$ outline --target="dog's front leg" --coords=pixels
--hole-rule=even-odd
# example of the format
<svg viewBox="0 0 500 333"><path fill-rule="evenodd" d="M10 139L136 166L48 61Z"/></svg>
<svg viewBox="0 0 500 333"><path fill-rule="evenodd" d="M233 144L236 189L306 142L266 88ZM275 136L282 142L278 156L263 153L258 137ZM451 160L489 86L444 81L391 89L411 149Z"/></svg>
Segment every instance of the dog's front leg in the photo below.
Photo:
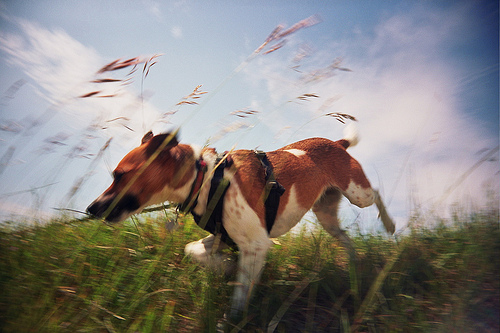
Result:
<svg viewBox="0 0 500 333"><path fill-rule="evenodd" d="M185 254L189 256L200 263L216 272L223 272L227 275L234 273L235 268L234 257L231 255L226 253L222 253L222 251L230 247L225 243L216 241L216 236L210 235L197 241L189 243L185 247Z"/></svg>
<svg viewBox="0 0 500 333"><path fill-rule="evenodd" d="M239 254L237 278L233 295L230 315L231 319L238 319L246 310L253 291L254 286L258 283L265 263L266 255L271 243L269 239L266 237L265 241L256 241L246 244L239 244Z"/></svg>

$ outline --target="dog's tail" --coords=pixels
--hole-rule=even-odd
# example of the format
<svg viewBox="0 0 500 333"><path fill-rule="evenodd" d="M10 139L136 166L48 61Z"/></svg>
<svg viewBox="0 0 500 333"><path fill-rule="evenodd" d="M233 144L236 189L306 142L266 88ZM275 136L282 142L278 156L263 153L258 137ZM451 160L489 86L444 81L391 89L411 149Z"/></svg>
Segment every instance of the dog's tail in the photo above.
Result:
<svg viewBox="0 0 500 333"><path fill-rule="evenodd" d="M359 137L358 130L357 126L353 123L351 123L345 127L344 132L344 137L341 141L340 139L339 142L346 150L349 146L350 147L356 146L359 141Z"/></svg>

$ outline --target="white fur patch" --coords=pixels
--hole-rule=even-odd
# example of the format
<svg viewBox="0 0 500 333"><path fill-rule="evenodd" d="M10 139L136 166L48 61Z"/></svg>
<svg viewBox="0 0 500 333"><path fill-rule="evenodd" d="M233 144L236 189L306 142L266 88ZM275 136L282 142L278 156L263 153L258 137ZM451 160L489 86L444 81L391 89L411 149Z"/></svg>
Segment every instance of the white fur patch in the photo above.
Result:
<svg viewBox="0 0 500 333"><path fill-rule="evenodd" d="M232 180L230 185L225 195L223 215L224 226L230 236L240 247L250 243L269 242L266 229L262 226L261 221L257 214L251 206L248 203L241 192L238 182L233 179L234 172L229 170L225 174L225 178Z"/></svg>
<svg viewBox="0 0 500 333"><path fill-rule="evenodd" d="M375 197L373 189L371 187L365 188L353 182L350 182L347 190L343 193L348 199L351 203L361 208L363 208L372 205L374 202Z"/></svg>
<svg viewBox="0 0 500 333"><path fill-rule="evenodd" d="M306 152L302 150L298 149L288 149L283 151L288 152L292 154L297 157L300 157L306 154Z"/></svg>
<svg viewBox="0 0 500 333"><path fill-rule="evenodd" d="M208 196L210 189L210 182L213 176L212 170L214 169L216 160L216 156L208 151L203 154L202 158L207 164L207 170L205 174L202 187L201 187L198 199L198 204L193 208L193 212L199 215L204 215L208 201Z"/></svg>
<svg viewBox="0 0 500 333"><path fill-rule="evenodd" d="M235 268L235 263L229 254L219 252L229 247L223 243L219 244L220 248L214 249L215 241L215 236L211 234L211 235L197 241L189 243L185 247L185 254L191 257L200 263L218 272L224 272L227 274L231 273Z"/></svg>
<svg viewBox="0 0 500 333"><path fill-rule="evenodd" d="M289 231L293 227L297 224L306 213L308 209L303 207L298 204L297 194L295 187L293 184L289 190L289 194L288 201L284 210L282 214L277 217L273 226L270 233L270 237L277 237L282 235Z"/></svg>
<svg viewBox="0 0 500 333"><path fill-rule="evenodd" d="M190 146L193 151L193 155L196 159L197 158L202 155L201 154L202 148L200 146L193 144L188 145Z"/></svg>
<svg viewBox="0 0 500 333"><path fill-rule="evenodd" d="M189 194L192 185L192 181L195 177L196 173L193 169L192 171L192 175L189 181L181 187L175 189L167 185L160 192L154 193L145 205L145 207L155 204L161 203L167 201L178 202L182 202L186 199Z"/></svg>
<svg viewBox="0 0 500 333"><path fill-rule="evenodd" d="M359 140L359 136L358 129L355 123L351 123L345 127L344 132L344 139L350 142L350 147L353 147L358 144Z"/></svg>

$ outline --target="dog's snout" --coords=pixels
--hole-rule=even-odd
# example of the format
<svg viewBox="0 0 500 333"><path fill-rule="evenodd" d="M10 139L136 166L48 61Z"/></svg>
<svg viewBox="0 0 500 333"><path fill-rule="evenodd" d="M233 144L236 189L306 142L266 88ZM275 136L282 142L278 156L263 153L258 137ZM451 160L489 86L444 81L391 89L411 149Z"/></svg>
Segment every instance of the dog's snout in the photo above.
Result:
<svg viewBox="0 0 500 333"><path fill-rule="evenodd" d="M102 208L102 203L96 200L89 205L86 210L88 214L89 214L94 217L98 217L97 218L101 217L104 212L104 211Z"/></svg>
<svg viewBox="0 0 500 333"><path fill-rule="evenodd" d="M130 212L137 210L140 206L139 201L136 196L132 195L125 195L120 201L118 205L120 208L126 210Z"/></svg>
<svg viewBox="0 0 500 333"><path fill-rule="evenodd" d="M87 212L92 216L98 218L104 218L110 222L118 222L122 220L127 217L130 213L134 212L140 208L140 203L136 196L132 195L125 195L119 201L115 203L115 197L103 199L100 198L96 200L87 207Z"/></svg>

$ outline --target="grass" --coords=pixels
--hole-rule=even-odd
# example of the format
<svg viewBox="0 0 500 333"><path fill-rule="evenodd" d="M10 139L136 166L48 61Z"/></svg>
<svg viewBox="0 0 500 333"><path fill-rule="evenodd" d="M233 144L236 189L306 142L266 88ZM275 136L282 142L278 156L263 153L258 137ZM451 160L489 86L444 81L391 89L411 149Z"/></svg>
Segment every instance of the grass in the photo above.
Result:
<svg viewBox="0 0 500 333"><path fill-rule="evenodd" d="M283 236L270 252L261 283L257 286L244 323L246 332L266 332L270 326L277 332L497 332L499 328L499 280L500 234L497 214L473 216L446 226L442 224L435 229L413 230L397 242L378 236L355 236L359 260L352 264L338 243L323 231L306 229ZM139 221L110 226L94 220L63 220L31 229L2 231L0 245L0 330L7 332L215 332L224 319L232 290L231 282L234 277L226 277L213 273L184 257L183 248L187 242L199 239L205 234L188 219L183 219L180 228L170 233L165 229L165 217L150 214Z"/></svg>

